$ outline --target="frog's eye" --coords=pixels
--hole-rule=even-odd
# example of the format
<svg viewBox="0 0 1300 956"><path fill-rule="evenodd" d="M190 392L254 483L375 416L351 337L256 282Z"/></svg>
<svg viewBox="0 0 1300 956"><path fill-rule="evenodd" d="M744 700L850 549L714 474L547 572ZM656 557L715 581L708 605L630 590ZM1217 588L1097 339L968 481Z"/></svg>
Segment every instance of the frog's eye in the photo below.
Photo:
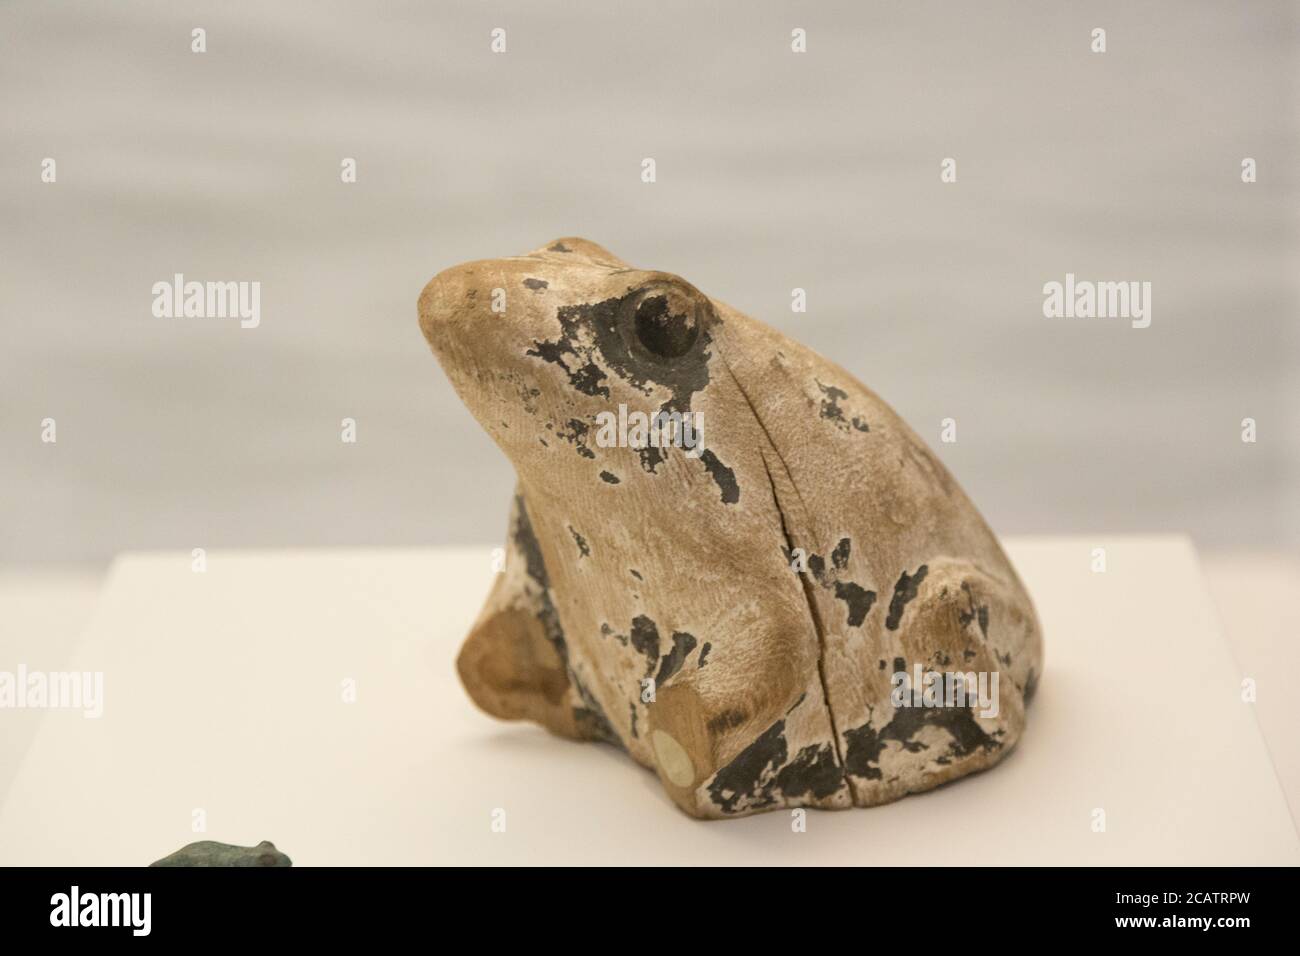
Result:
<svg viewBox="0 0 1300 956"><path fill-rule="evenodd" d="M676 358L688 353L697 340L709 305L700 295L692 290L667 282L655 282L635 291L625 305L632 330L639 345L652 356L662 359Z"/></svg>

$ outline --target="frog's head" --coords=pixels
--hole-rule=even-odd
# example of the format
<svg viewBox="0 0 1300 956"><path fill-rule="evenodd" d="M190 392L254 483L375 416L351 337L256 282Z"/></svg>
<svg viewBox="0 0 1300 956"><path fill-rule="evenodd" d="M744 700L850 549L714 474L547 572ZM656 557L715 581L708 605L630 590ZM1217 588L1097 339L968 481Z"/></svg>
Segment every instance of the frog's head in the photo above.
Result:
<svg viewBox="0 0 1300 956"><path fill-rule="evenodd" d="M607 482L627 466L625 454L598 455L594 446L601 412L618 415L620 407L652 417L661 413L689 415L693 399L708 386L721 308L683 279L664 272L634 269L595 243L566 237L521 256L470 262L441 272L424 289L418 302L421 329L463 401L485 429L533 484L546 480L526 465L548 449L574 445L589 468L599 464ZM640 450L640 467L650 471L664 457L657 449ZM565 455L567 466L581 465Z"/></svg>

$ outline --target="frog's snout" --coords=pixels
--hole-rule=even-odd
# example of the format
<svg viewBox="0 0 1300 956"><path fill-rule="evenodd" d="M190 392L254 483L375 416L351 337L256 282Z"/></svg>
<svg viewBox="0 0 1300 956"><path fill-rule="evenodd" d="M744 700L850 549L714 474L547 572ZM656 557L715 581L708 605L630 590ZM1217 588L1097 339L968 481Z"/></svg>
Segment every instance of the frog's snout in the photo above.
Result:
<svg viewBox="0 0 1300 956"><path fill-rule="evenodd" d="M420 328L426 340L436 353L441 354L454 335L456 326L465 322L468 317L463 300L476 298L466 286L464 267L457 266L439 273L425 285L418 299L418 312Z"/></svg>

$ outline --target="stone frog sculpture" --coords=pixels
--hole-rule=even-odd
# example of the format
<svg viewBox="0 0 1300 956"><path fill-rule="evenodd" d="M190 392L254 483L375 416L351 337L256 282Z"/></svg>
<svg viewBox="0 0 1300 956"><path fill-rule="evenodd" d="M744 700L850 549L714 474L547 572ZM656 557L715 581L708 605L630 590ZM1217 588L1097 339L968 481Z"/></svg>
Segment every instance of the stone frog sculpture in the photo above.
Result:
<svg viewBox="0 0 1300 956"><path fill-rule="evenodd" d="M187 845L167 856L150 864L151 867L292 867L292 862L288 856L281 852L269 841L263 841L255 846L249 847L225 844L214 841L199 841Z"/></svg>
<svg viewBox="0 0 1300 956"><path fill-rule="evenodd" d="M525 255L468 263L441 272L418 299L421 329L461 399L513 464L519 478L509 519L507 560L458 658L459 675L474 702L497 718L534 720L560 736L613 743L657 773L673 802L696 818L725 818L782 807L872 807L994 765L1017 742L1043 661L1039 626L1030 599L989 528L942 464L890 408L843 369L668 273L635 269L591 241L564 237ZM651 437L635 425L647 416L663 427Z"/></svg>

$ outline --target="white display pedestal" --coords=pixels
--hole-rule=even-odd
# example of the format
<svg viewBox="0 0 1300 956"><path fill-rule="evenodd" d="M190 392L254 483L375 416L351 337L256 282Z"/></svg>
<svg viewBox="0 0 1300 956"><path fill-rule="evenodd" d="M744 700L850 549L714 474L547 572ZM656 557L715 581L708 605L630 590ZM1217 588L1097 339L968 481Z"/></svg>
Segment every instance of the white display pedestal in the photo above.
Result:
<svg viewBox="0 0 1300 956"><path fill-rule="evenodd" d="M671 805L654 776L611 747L568 742L530 725L500 723L476 711L455 678L454 656L491 583L489 549L208 552L206 573L193 573L188 553L126 554L117 560L70 668L104 673L104 714L98 721L67 710L46 713L0 813L0 864L134 865L148 863L198 839L247 844L270 839L299 865L495 863L722 864L1296 864L1300 845L1228 646L1220 634L1189 542L1181 537L1011 538L1006 547L1037 605L1045 633L1046 666L1020 746L993 770L878 809L807 813L807 832L793 832L788 811L717 823L691 820ZM1091 550L1106 547L1108 571L1092 573ZM344 702L343 681L355 680L356 702ZM490 827L497 808L505 810L505 833ZM1105 832L1093 831L1096 810L1105 811ZM204 833L191 828L197 812L207 821Z"/></svg>

